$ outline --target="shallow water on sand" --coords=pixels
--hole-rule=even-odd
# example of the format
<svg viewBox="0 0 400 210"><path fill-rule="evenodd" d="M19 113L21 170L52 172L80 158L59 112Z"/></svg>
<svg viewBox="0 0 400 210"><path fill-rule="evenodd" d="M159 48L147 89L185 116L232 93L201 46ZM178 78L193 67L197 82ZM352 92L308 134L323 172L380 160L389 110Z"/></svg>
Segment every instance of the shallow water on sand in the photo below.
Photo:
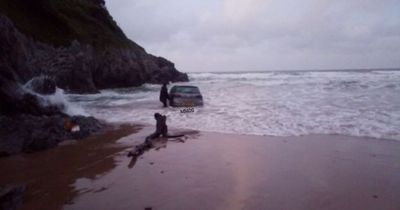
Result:
<svg viewBox="0 0 400 210"><path fill-rule="evenodd" d="M64 145L46 151L29 154L23 154L0 159L0 169L1 173L0 180L0 185L17 184L26 184L28 189L24 196L24 205L22 209L58 209L66 203L72 202L73 198L84 192L76 189L73 185L78 179L86 179L93 180L113 170L118 164L116 158L120 152L129 147L128 145L118 144L115 142L123 137L139 130L141 126L121 126L120 128L109 130L80 141L69 141L63 142ZM93 187L91 190L96 191Z"/></svg>

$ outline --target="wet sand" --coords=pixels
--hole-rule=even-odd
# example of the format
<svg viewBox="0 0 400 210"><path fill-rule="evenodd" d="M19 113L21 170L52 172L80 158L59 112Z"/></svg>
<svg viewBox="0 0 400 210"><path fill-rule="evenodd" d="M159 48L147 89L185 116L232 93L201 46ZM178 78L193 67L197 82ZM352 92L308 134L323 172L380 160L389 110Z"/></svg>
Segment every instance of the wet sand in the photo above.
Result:
<svg viewBox="0 0 400 210"><path fill-rule="evenodd" d="M99 176L108 172L117 166L115 158L119 152L129 147L129 146L115 143L116 141L141 129L141 126L133 125L116 125L106 129L101 132L86 139L78 141L65 141L59 147L41 152L13 156L6 158L0 158L0 186L10 184L27 184L27 191L24 196L24 204L22 209L32 210L33 209L61 209L64 204L70 202L82 192L77 191L73 185L75 181L81 178L95 179Z"/></svg>
<svg viewBox="0 0 400 210"><path fill-rule="evenodd" d="M156 148L150 150L135 160L125 157L133 145L141 143L146 135L152 132L154 128L146 126L142 128L121 128L71 145L67 145L45 152L0 159L0 168L2 172L0 184L23 182L28 183L28 190L23 209L154 209L307 209L400 209L400 142L384 140L327 135L317 135L297 137L275 137L221 134L216 133L184 131L189 135L174 141L161 139L156 143Z"/></svg>

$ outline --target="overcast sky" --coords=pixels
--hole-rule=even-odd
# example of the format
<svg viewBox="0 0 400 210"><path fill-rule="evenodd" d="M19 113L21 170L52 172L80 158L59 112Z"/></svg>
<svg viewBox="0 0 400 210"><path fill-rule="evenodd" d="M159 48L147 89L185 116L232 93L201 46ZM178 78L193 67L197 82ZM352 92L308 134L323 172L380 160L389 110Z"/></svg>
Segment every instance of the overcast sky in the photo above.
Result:
<svg viewBox="0 0 400 210"><path fill-rule="evenodd" d="M185 72L206 71L253 71L276 70L317 69L366 68L389 67L393 68L400 67L400 0L107 0L106 4L111 14L128 37L146 49L149 53L167 58L176 64L177 69Z"/></svg>

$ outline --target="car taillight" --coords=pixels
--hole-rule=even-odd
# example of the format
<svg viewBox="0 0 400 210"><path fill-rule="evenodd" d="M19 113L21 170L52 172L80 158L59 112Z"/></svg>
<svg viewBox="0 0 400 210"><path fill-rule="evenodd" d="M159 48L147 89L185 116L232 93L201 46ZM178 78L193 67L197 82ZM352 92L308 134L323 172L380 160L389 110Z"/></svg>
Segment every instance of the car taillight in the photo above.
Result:
<svg viewBox="0 0 400 210"><path fill-rule="evenodd" d="M178 94L173 94L175 95L173 96L178 98L183 96L179 94Z"/></svg>

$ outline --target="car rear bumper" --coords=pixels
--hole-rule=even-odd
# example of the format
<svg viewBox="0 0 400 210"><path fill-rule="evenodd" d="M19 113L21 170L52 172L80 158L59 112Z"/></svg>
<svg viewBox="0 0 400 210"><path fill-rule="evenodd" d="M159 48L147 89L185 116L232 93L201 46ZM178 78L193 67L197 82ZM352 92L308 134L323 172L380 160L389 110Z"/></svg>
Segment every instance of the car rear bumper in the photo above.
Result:
<svg viewBox="0 0 400 210"><path fill-rule="evenodd" d="M171 101L173 102L169 105L176 107L188 107L199 106L203 106L203 100L201 99L197 99L179 98L175 98Z"/></svg>

